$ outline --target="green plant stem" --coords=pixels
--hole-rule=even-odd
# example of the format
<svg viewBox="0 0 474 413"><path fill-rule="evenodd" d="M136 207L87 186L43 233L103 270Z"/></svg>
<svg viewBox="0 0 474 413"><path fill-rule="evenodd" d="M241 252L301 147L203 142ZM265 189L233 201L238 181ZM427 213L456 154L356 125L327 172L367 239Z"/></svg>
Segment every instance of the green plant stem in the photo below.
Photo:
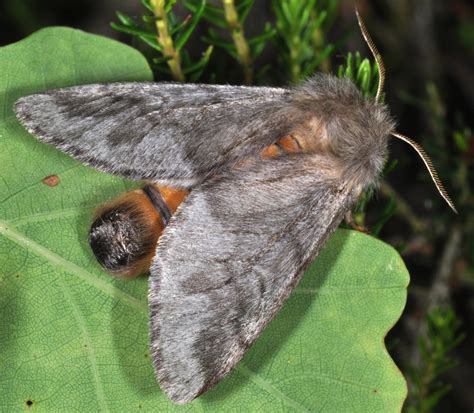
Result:
<svg viewBox="0 0 474 413"><path fill-rule="evenodd" d="M291 79L292 83L296 83L300 80L301 74L301 66L299 62L300 48L300 42L296 37L292 43L290 53L290 61Z"/></svg>
<svg viewBox="0 0 474 413"><path fill-rule="evenodd" d="M312 37L313 38L313 42L318 53L322 53L324 49L325 43L324 32L319 28L315 30L314 31ZM322 72L329 73L330 71L330 59L326 58L319 63L319 67Z"/></svg>
<svg viewBox="0 0 474 413"><path fill-rule="evenodd" d="M423 405L423 401L427 399L429 395L430 391L430 387L433 381L436 377L434 374L435 364L434 366L435 360L431 358L430 359L421 373L421 377L419 386L418 397L418 402L420 406L420 413L427 413L426 409L422 407Z"/></svg>
<svg viewBox="0 0 474 413"><path fill-rule="evenodd" d="M231 32L231 35L236 48L239 61L243 68L244 74L244 80L246 84L252 84L253 80L253 64L249 46L245 38L244 31L242 26L239 20L237 12L235 7L234 0L222 0L223 2L224 10L226 21Z"/></svg>
<svg viewBox="0 0 474 413"><path fill-rule="evenodd" d="M397 212L410 226L415 233L422 233L427 227L427 223L418 217L416 215L410 207L388 182L382 180L380 187L380 192L385 196L394 200L396 206Z"/></svg>
<svg viewBox="0 0 474 413"><path fill-rule="evenodd" d="M158 43L163 47L163 54L167 59L167 63L171 71L173 77L176 81L183 82L185 79L181 64L179 52L175 49L173 41L168 29L168 21L165 9L165 0L151 0L154 9L154 13L157 18L156 22L156 26L158 34L157 39Z"/></svg>

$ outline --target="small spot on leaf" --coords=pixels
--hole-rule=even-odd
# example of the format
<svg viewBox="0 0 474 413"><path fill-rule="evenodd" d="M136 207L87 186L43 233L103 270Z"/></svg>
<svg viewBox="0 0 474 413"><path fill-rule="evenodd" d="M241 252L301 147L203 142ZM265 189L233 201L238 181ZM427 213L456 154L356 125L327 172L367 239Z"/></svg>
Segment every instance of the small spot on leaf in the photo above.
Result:
<svg viewBox="0 0 474 413"><path fill-rule="evenodd" d="M377 389L373 389L373 393L377 393Z"/></svg>
<svg viewBox="0 0 474 413"><path fill-rule="evenodd" d="M32 400L28 400L24 403L28 406L26 407L31 407L33 405L33 401Z"/></svg>
<svg viewBox="0 0 474 413"><path fill-rule="evenodd" d="M49 175L42 179L42 182L46 185L47 185L51 187L57 186L60 182L60 180L58 176L56 175Z"/></svg>

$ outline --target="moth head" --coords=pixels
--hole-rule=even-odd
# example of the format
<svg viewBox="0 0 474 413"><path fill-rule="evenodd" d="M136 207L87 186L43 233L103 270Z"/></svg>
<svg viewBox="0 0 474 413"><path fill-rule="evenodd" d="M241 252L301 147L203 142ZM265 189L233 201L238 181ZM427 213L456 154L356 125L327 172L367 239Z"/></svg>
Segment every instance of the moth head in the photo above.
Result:
<svg viewBox="0 0 474 413"><path fill-rule="evenodd" d="M100 207L97 211L89 233L89 243L96 258L106 271L118 276L131 277L141 274L149 270L156 245L157 239L163 228L162 222L158 213L142 190L135 190L127 193L115 200Z"/></svg>
<svg viewBox="0 0 474 413"><path fill-rule="evenodd" d="M390 135L407 143L414 149L422 159L438 191L455 213L457 213L453 203L439 178L435 169L430 159L421 146L409 138L392 130L390 131ZM362 34L366 42L372 53L377 64L379 75L379 82L375 99L375 104L379 104L385 81L385 76L386 70L381 55L378 50L367 29L365 23L356 9L355 11Z"/></svg>

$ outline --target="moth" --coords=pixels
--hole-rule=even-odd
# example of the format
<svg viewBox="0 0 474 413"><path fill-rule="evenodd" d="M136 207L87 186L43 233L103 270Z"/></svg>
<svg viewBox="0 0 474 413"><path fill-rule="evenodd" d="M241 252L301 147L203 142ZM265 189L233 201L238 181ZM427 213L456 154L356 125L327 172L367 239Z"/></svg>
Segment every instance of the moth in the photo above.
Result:
<svg viewBox="0 0 474 413"><path fill-rule="evenodd" d="M453 205L428 157L414 141L396 132L387 107L380 101L385 72L381 57L358 13L362 33L378 64L380 76L376 99L364 98L351 81L321 74L313 76L298 86L286 88L164 83L119 83L78 86L44 92L19 99L15 107L17 117L32 135L98 170L148 182L144 189L133 191L99 209L90 232L90 243L102 266L115 273L130 275L150 270L149 295L151 353L156 374L161 387L175 403L187 403L215 385L235 366L283 304L309 264L363 192L376 184L385 162L390 136L406 141L419 153L440 193L454 210Z"/></svg>

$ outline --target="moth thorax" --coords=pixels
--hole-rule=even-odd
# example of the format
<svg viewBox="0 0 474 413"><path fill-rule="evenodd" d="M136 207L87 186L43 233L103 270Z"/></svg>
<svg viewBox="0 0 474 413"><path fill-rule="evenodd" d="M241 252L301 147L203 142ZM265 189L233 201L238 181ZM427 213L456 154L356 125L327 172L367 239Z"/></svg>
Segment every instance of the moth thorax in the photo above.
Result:
<svg viewBox="0 0 474 413"><path fill-rule="evenodd" d="M393 128L394 123L390 116L386 107L381 105L376 105L371 102L359 102L352 112L347 111L345 116L332 119L327 126L327 132L331 139L331 149L343 163L345 170L346 180L353 183L355 188L361 191L376 184L384 166L387 157L389 136Z"/></svg>
<svg viewBox="0 0 474 413"><path fill-rule="evenodd" d="M377 178L383 166L387 151L387 145L390 134L394 129L394 124L386 106L362 95L354 83L347 79L340 79L330 75L321 75L311 77L294 90L292 105L300 113L310 114L310 122L303 123L304 128L315 137L313 148L316 152L330 155L335 157L343 167L346 179L353 183L355 187L366 187L371 185Z"/></svg>
<svg viewBox="0 0 474 413"><path fill-rule="evenodd" d="M121 276L132 277L148 271L153 257L157 241L164 227L160 214L144 191L136 190L127 193L105 205L99 208L90 230L89 237L89 243L99 263L110 273Z"/></svg>

